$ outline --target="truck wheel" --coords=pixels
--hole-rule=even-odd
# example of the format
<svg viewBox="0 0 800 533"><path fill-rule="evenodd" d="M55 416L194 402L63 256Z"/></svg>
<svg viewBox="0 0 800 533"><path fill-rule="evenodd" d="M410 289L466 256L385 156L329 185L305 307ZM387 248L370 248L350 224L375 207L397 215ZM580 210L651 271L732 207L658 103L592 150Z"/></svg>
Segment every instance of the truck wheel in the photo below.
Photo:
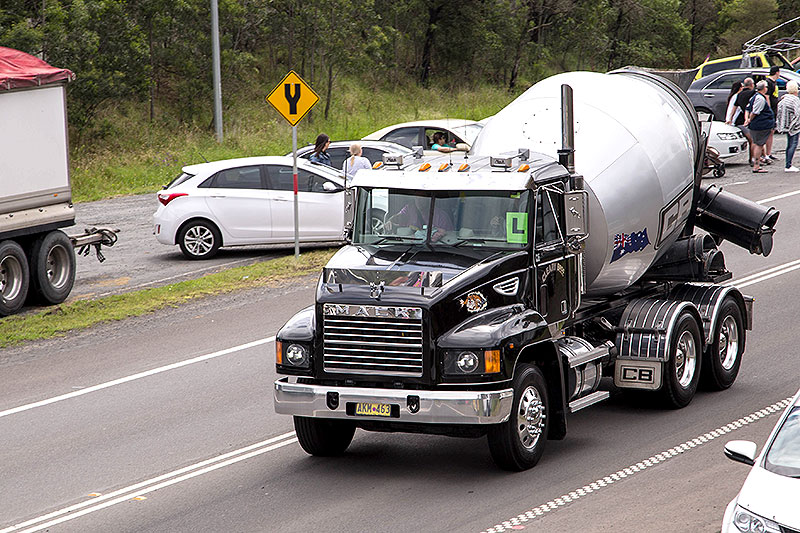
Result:
<svg viewBox="0 0 800 533"><path fill-rule="evenodd" d="M22 308L28 292L29 284L29 272L28 261L22 248L15 241L8 240L0 242L0 316L10 315Z"/></svg>
<svg viewBox="0 0 800 533"><path fill-rule="evenodd" d="M689 404L695 395L699 382L702 358L701 353L702 344L699 326L695 317L690 313L684 310L679 317L676 326L675 332L670 344L670 358L664 366L664 375L662 387L660 391L663 400L668 408L682 408Z"/></svg>
<svg viewBox="0 0 800 533"><path fill-rule="evenodd" d="M74 249L69 237L61 231L56 230L48 233L35 241L31 249L30 265L31 273L31 286L38 301L47 304L58 304L65 300L73 288L76 270Z"/></svg>
<svg viewBox="0 0 800 533"><path fill-rule="evenodd" d="M355 426L352 422L339 420L293 416L295 431L301 447L310 455L327 457L342 455L350 444L354 436Z"/></svg>
<svg viewBox="0 0 800 533"><path fill-rule="evenodd" d="M536 465L543 453L549 425L548 415L549 411L546 382L538 367L531 365L523 365L516 370L513 383L514 395L511 414L508 421L491 427L488 434L488 441L491 455L495 463L504 470L521 471L531 468Z"/></svg>
<svg viewBox="0 0 800 533"><path fill-rule="evenodd" d="M187 258L196 260L203 259L208 259L216 255L222 241L220 232L214 224L204 220L195 220L187 223L181 228L178 234L178 243L182 252Z"/></svg>
<svg viewBox="0 0 800 533"><path fill-rule="evenodd" d="M706 351L702 376L704 385L711 390L723 390L729 388L734 382L738 374L740 367L745 334L741 310L733 299L727 298L721 308L717 322L714 327L712 342Z"/></svg>

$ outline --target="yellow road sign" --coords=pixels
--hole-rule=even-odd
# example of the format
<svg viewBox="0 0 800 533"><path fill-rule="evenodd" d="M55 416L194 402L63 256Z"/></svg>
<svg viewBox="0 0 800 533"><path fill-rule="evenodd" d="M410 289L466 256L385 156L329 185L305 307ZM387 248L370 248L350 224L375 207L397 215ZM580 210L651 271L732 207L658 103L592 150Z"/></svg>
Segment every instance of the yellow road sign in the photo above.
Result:
<svg viewBox="0 0 800 533"><path fill-rule="evenodd" d="M296 125L319 100L319 97L307 83L292 70L283 79L266 97L266 101L272 105L292 126Z"/></svg>

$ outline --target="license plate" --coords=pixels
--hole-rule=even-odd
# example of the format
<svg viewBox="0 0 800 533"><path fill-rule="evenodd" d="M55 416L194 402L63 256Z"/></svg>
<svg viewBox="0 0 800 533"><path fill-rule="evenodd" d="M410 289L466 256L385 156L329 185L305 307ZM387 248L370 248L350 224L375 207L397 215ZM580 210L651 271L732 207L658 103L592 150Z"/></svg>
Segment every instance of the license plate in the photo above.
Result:
<svg viewBox="0 0 800 533"><path fill-rule="evenodd" d="M359 416L370 416L391 417L391 404L357 402L355 405L354 415Z"/></svg>

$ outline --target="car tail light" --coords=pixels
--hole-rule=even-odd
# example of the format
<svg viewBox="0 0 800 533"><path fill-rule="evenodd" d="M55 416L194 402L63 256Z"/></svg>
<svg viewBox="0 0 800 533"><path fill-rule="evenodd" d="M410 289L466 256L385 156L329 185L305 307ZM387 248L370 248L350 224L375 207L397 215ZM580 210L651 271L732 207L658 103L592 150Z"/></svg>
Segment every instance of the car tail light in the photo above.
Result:
<svg viewBox="0 0 800 533"><path fill-rule="evenodd" d="M165 206L169 203L176 198L183 196L188 196L188 193L158 193L157 196L161 204Z"/></svg>

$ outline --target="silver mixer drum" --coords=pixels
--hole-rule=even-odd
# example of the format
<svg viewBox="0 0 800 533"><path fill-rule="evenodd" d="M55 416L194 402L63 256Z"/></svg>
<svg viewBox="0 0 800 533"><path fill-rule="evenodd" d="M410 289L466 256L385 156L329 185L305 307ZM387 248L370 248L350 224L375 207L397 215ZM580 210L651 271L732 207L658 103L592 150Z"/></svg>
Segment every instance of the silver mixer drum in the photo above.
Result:
<svg viewBox="0 0 800 533"><path fill-rule="evenodd" d="M490 155L525 148L557 158L562 139L560 89L562 84L569 84L574 92L575 150L575 172L584 176L589 196L589 236L585 253L586 279L589 294L606 294L619 291L636 282L679 236L691 211L694 180L694 165L700 137L696 114L677 87L655 76L633 71L618 71L610 74L575 72L560 74L537 83L489 120L473 146L473 154Z"/></svg>

